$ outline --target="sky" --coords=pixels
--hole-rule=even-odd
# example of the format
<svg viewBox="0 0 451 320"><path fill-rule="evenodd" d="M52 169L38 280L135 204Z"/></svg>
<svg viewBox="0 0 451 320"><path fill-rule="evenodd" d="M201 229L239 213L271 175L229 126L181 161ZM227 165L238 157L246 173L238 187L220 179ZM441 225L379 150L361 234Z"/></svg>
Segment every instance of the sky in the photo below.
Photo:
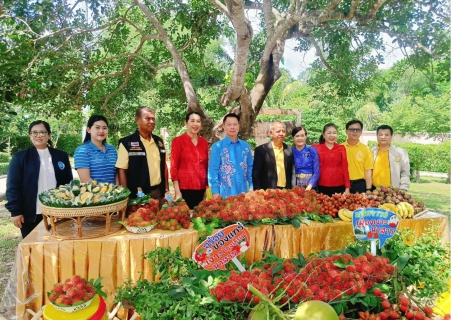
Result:
<svg viewBox="0 0 451 320"><path fill-rule="evenodd" d="M307 52L297 52L292 49L296 46L296 40L288 40L286 43L284 55L284 62L283 67L289 70L292 76L297 79L300 73L308 69L311 64L316 58L316 53L314 47ZM382 69L387 69L391 67L394 63L405 57L399 47L393 45L390 37L384 35L383 38L385 47L387 48L387 52L383 52L385 63L378 66Z"/></svg>

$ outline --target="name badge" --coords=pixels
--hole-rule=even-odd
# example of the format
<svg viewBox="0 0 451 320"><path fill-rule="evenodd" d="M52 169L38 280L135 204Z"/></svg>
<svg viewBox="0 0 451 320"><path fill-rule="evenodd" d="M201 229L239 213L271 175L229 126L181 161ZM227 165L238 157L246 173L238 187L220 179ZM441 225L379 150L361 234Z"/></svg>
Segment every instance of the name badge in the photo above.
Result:
<svg viewBox="0 0 451 320"><path fill-rule="evenodd" d="M65 165L62 161L58 161L58 166L60 170L64 170L65 166Z"/></svg>
<svg viewBox="0 0 451 320"><path fill-rule="evenodd" d="M145 156L145 152L129 152L129 156Z"/></svg>
<svg viewBox="0 0 451 320"><path fill-rule="evenodd" d="M160 150L161 153L165 153L165 150Z"/></svg>
<svg viewBox="0 0 451 320"><path fill-rule="evenodd" d="M138 146L139 146L139 142L130 142L130 145L135 147Z"/></svg>
<svg viewBox="0 0 451 320"><path fill-rule="evenodd" d="M399 157L395 157L395 160L396 162L400 162L401 159Z"/></svg>

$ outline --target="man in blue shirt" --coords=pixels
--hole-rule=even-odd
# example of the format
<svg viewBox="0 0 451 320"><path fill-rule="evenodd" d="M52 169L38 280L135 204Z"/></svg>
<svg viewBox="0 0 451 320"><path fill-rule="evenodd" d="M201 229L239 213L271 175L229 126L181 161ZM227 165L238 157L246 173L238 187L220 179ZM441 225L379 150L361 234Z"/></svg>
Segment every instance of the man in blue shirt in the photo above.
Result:
<svg viewBox="0 0 451 320"><path fill-rule="evenodd" d="M218 199L220 195L225 198L245 192L247 192L253 189L252 176L253 159L251 149L248 143L238 138L240 117L236 114L230 113L225 116L223 120L223 128L226 134L225 138L213 144L211 151L208 172L208 180L214 199Z"/></svg>

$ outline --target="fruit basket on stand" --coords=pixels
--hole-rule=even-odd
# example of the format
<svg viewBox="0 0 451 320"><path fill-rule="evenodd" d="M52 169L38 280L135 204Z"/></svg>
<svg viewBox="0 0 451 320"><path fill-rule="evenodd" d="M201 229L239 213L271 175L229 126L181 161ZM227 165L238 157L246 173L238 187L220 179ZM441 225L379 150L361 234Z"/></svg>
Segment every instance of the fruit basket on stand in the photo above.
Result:
<svg viewBox="0 0 451 320"><path fill-rule="evenodd" d="M97 181L93 181L81 184L78 180L74 180L69 185L61 186L58 188L49 190L39 195L42 210L44 225L50 235L62 239L84 239L104 236L119 231L123 226L117 222L125 220L128 198L130 191L120 186L106 183L97 183Z"/></svg>

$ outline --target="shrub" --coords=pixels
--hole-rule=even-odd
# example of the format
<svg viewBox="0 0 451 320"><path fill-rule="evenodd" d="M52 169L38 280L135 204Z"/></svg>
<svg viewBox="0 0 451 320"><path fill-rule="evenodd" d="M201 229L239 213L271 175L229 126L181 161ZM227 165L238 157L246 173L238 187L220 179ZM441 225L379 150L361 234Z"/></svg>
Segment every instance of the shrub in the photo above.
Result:
<svg viewBox="0 0 451 320"><path fill-rule="evenodd" d="M14 136L12 137L11 138L11 153L16 153L16 152L24 150L31 147L33 145L28 136Z"/></svg>
<svg viewBox="0 0 451 320"><path fill-rule="evenodd" d="M82 143L81 135L79 134L61 134L58 139L56 147L60 150L67 152L69 156L73 156L75 151L77 147L81 145Z"/></svg>
<svg viewBox="0 0 451 320"><path fill-rule="evenodd" d="M0 175L6 175L7 173L8 168L9 164L9 162L7 163L0 163Z"/></svg>
<svg viewBox="0 0 451 320"><path fill-rule="evenodd" d="M0 152L0 163L8 163L10 160L10 155L8 153Z"/></svg>

